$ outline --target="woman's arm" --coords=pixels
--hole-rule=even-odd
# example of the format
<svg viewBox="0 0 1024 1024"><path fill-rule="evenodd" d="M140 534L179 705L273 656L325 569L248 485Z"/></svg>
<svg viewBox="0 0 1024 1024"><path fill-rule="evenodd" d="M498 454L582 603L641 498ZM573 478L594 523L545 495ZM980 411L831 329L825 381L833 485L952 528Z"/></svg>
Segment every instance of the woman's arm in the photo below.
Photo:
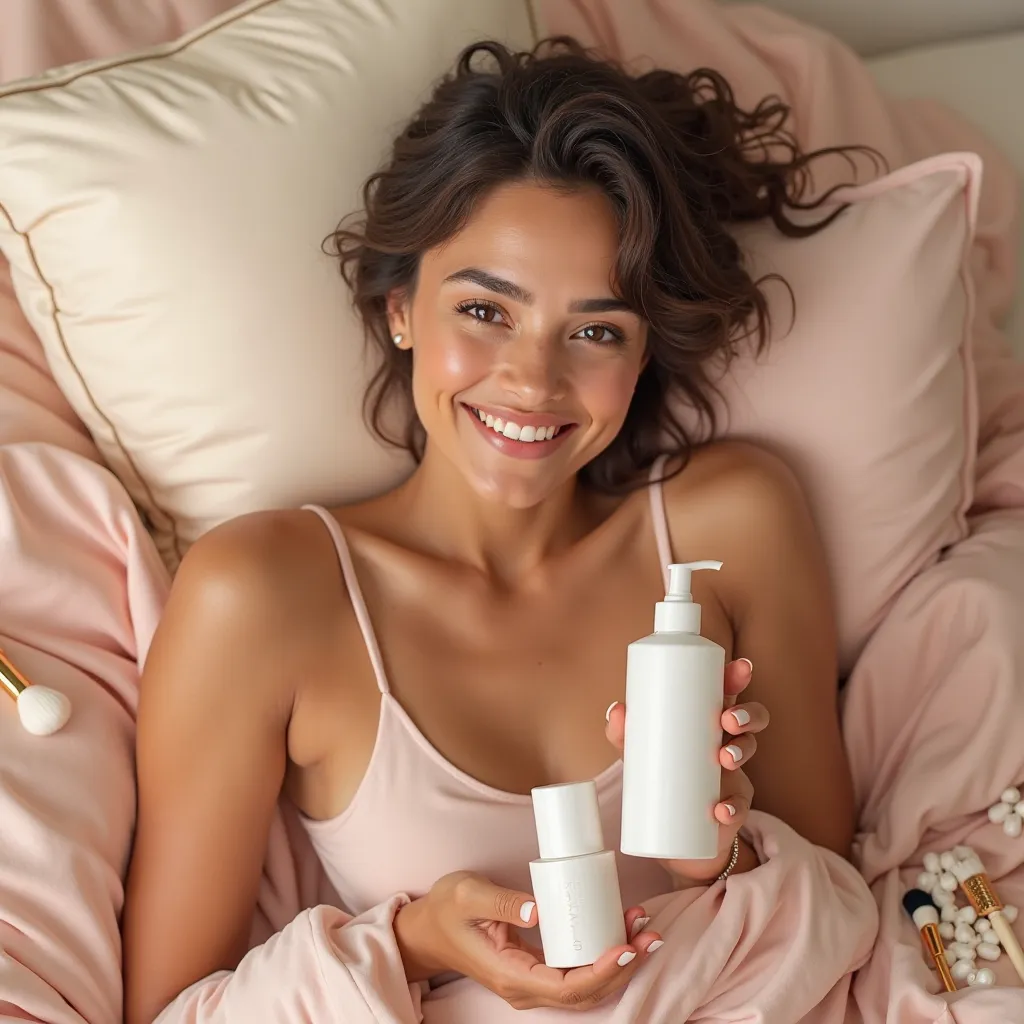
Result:
<svg viewBox="0 0 1024 1024"><path fill-rule="evenodd" d="M138 817L123 914L126 1024L147 1024L184 989L215 971L235 968L247 950L269 830L285 773L287 728L299 666L293 657L302 629L288 575L295 576L294 544L272 517L254 516L226 525L198 542L183 562L147 661L141 684L137 739Z"/></svg>
<svg viewBox="0 0 1024 1024"><path fill-rule="evenodd" d="M729 445L708 454L704 467L693 467L701 474L702 504L711 513L700 534L709 538L708 550L699 556L721 558L725 566L713 585L735 630L734 657L748 658L753 664L752 680L742 699L764 703L771 716L770 726L758 736L757 752L745 769L754 786L754 807L780 818L812 842L849 857L856 822L851 775L841 736L838 711L837 641L832 592L823 551L805 499L792 473L777 458L747 445ZM686 500L686 493L679 493L680 508Z"/></svg>

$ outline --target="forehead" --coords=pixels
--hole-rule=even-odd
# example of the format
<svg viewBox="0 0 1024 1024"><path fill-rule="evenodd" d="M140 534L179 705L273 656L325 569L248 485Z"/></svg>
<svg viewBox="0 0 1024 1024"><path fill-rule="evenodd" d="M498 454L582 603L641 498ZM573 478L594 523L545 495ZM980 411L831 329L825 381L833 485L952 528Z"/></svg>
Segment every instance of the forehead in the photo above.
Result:
<svg viewBox="0 0 1024 1024"><path fill-rule="evenodd" d="M510 279L537 294L566 291L573 298L610 294L618 250L618 227L610 202L594 187L568 191L541 184L524 182L499 187L480 201L464 228L440 247L424 256L423 271L435 273L439 278L471 265Z"/></svg>

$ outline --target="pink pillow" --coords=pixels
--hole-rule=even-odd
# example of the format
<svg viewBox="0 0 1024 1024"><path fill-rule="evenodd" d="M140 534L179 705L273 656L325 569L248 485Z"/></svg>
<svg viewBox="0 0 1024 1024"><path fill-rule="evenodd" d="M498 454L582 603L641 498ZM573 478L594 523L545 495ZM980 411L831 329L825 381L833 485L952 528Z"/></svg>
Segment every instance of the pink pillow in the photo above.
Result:
<svg viewBox="0 0 1024 1024"><path fill-rule="evenodd" d="M767 223L737 232L756 276L777 272L795 293L795 320L788 290L776 282L767 283L773 339L762 357L744 350L719 382L723 404L718 435L752 440L777 451L801 478L822 533L837 594L842 666L847 671L896 593L947 546L966 536L965 515L971 502L976 442L975 386L969 348L973 301L966 261L973 239L982 164L975 154L948 154L914 164L864 186L842 190L835 199L851 205L828 229L799 241L782 237Z"/></svg>

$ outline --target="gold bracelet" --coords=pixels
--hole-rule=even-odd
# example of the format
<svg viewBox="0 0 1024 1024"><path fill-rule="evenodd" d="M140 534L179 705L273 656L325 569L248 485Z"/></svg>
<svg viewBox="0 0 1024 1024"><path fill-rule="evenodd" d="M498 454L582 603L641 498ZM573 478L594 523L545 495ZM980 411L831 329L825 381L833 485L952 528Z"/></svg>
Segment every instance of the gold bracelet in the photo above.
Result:
<svg viewBox="0 0 1024 1024"><path fill-rule="evenodd" d="M734 838L732 846L732 852L729 861L721 874L717 877L716 882L725 881L735 868L739 860L740 848L740 839L738 833Z"/></svg>

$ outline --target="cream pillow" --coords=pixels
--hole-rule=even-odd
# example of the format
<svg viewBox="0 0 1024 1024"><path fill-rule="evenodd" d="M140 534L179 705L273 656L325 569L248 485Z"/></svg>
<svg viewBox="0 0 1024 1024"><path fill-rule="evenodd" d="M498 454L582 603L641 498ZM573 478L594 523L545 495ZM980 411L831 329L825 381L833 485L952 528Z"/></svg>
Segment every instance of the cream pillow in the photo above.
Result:
<svg viewBox="0 0 1024 1024"><path fill-rule="evenodd" d="M162 555L173 568L189 544L216 523L246 510L306 501L341 502L367 495L407 473L406 460L384 450L363 428L361 409L365 372L360 329L334 262L321 252L321 242L343 216L360 206L360 185L382 160L394 135L466 44L488 36L527 49L535 35L526 0L251 0L177 42L125 58L73 65L0 91L0 247L10 261L18 298L42 342L57 382L93 434L106 460L148 517Z"/></svg>
<svg viewBox="0 0 1024 1024"><path fill-rule="evenodd" d="M11 262L19 298L41 339L58 382L151 523L161 551L172 568L189 544L217 522L255 508L349 501L387 487L408 471L408 462L380 446L363 425L364 345L334 262L321 253L321 241L341 217L359 205L359 186L385 155L390 139L464 43L485 35L528 46L532 34L527 9L517 0L406 0L391 7L355 0L255 0L176 45L127 60L83 65L0 93L0 245ZM964 512L970 500L975 428L967 344L971 300L961 272L972 233L979 170L976 158L955 156L917 165L849 195L854 208L816 238L791 243L764 225L743 232L758 267L781 269L797 293L797 325L785 335L788 310L774 297L778 337L764 360L741 359L724 385L731 406L725 430L782 450L804 481L823 531L838 594L844 666L850 662L895 591L964 532Z"/></svg>

